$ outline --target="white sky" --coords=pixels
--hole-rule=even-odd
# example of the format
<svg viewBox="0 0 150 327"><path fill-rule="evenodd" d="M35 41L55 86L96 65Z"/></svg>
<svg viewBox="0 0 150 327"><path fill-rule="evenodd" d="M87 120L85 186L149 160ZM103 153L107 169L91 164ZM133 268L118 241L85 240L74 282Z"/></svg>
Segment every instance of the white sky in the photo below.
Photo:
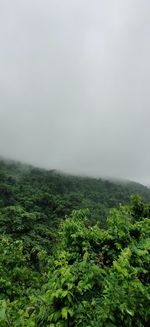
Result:
<svg viewBox="0 0 150 327"><path fill-rule="evenodd" d="M54 168L77 174L87 174L93 176L107 176L134 180L150 184L150 69L150 0L144 0L12 0L0 0L0 155L20 160L48 168Z"/></svg>

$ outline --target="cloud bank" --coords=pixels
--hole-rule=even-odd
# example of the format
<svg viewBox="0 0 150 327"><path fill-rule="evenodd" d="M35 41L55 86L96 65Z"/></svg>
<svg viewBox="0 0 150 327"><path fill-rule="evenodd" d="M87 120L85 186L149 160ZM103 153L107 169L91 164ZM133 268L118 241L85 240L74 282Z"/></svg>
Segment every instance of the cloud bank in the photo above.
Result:
<svg viewBox="0 0 150 327"><path fill-rule="evenodd" d="M70 173L130 179L150 184L150 153L149 149L150 133L149 123L150 119L150 41L150 4L149 0L108 0L104 1L92 0L0 0L0 42L1 46L0 57L0 155L48 168L60 169Z"/></svg>

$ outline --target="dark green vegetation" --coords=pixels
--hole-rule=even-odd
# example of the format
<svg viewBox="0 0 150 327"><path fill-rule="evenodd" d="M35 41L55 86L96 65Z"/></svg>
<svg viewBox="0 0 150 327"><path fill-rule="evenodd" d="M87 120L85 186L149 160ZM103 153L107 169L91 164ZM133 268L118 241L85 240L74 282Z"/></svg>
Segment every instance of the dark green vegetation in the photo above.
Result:
<svg viewBox="0 0 150 327"><path fill-rule="evenodd" d="M96 179L67 176L51 171L42 170L16 163L0 160L0 167L0 271L0 327L37 327L44 326L55 327L67 326L100 327L127 326L148 327L150 323L150 207L150 190L143 186L133 183L120 184ZM143 200L137 195L131 196L132 193L141 193ZM115 206L118 209L110 209Z"/></svg>

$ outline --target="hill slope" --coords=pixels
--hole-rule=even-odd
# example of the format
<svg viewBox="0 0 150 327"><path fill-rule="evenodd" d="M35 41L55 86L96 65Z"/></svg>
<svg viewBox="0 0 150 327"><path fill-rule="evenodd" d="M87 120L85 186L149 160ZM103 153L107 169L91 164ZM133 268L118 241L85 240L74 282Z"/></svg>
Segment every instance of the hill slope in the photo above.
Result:
<svg viewBox="0 0 150 327"><path fill-rule="evenodd" d="M1 160L0 165L0 326L25 327L67 327L103 327L108 326L115 327L148 327L150 323L150 276L149 272L150 262L150 204L144 204L140 196L132 195L130 205L121 205L116 209L111 210L107 219L107 229L100 228L98 224L94 224L95 220L106 226L106 213L112 205L128 202L131 193L141 193L145 201L149 202L150 190L136 183L115 183L108 181L64 175L56 172L39 169L13 162L6 162ZM90 207L91 214L88 209L82 207ZM81 208L75 212L71 210ZM67 218L63 219L67 213Z"/></svg>
<svg viewBox="0 0 150 327"><path fill-rule="evenodd" d="M150 189L138 183L130 182L122 183L99 179L86 177L81 177L62 174L54 170L49 171L22 164L17 162L0 160L0 207L13 206L19 205L26 211L31 213L36 212L41 213L41 221L45 219L49 222L50 225L56 225L58 221L73 210L83 208L89 208L91 215L91 220L94 222L99 220L104 227L106 218L109 209L118 206L119 203L125 204L129 202L130 197L132 193L137 194L141 194L144 202L150 202Z"/></svg>

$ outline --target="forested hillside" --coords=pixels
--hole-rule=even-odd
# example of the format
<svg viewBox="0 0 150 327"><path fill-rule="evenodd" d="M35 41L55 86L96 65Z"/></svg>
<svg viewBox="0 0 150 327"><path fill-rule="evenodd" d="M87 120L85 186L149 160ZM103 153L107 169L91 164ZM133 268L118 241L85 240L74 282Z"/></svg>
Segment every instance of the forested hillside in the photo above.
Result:
<svg viewBox="0 0 150 327"><path fill-rule="evenodd" d="M18 163L1 160L0 165L0 326L25 327L57 327L66 326L101 327L126 326L149 327L150 321L150 189L136 183L117 183L100 179L71 176L59 173L53 170L49 171Z"/></svg>
<svg viewBox="0 0 150 327"><path fill-rule="evenodd" d="M109 209L118 206L119 203L125 204L129 203L131 194L141 194L145 202L150 202L150 189L137 183L131 182L114 182L107 180L85 177L81 177L62 174L54 170L47 170L35 168L31 166L25 165L11 161L0 160L0 207L14 206L18 206L27 212L33 213L37 212L40 217L40 222L56 226L60 219L65 217L65 215L71 213L72 210L84 208L89 208L91 215L91 221L95 222L98 220L104 227Z"/></svg>

